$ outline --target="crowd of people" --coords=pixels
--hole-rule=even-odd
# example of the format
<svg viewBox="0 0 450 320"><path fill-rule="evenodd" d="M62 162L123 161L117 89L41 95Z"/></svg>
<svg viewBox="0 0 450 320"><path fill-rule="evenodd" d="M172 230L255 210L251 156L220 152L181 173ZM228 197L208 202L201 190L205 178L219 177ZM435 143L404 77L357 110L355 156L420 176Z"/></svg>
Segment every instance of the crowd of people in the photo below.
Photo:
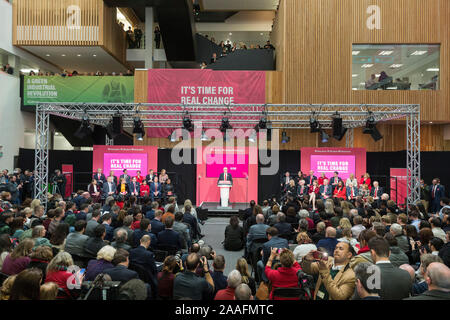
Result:
<svg viewBox="0 0 450 320"><path fill-rule="evenodd" d="M35 72L32 70L26 75L31 76L58 76L65 77L86 76L134 76L134 74L132 70L128 69L125 73L121 72L115 73L117 72L112 72L111 74L107 72L95 71L97 72L90 72L79 73L75 70L71 72L64 70L60 73L49 72L45 72L45 73L41 71Z"/></svg>
<svg viewBox="0 0 450 320"><path fill-rule="evenodd" d="M0 66L0 73L6 73L12 75L14 74L14 68L9 64L7 64L3 66Z"/></svg>

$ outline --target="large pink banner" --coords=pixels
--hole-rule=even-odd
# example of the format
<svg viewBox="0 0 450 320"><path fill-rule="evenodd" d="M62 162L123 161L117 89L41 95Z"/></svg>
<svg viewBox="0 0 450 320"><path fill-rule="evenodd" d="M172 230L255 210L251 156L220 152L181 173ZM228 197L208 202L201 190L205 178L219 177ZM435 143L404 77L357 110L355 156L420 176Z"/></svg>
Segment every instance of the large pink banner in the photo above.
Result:
<svg viewBox="0 0 450 320"><path fill-rule="evenodd" d="M233 107L233 104L264 104L266 99L265 94L265 71L217 71L206 69L153 69L148 71L148 103L179 103L181 111L181 105L186 104L219 105L230 105L230 111L236 110L239 107ZM170 128L150 128L148 131L148 137L166 137L174 130Z"/></svg>

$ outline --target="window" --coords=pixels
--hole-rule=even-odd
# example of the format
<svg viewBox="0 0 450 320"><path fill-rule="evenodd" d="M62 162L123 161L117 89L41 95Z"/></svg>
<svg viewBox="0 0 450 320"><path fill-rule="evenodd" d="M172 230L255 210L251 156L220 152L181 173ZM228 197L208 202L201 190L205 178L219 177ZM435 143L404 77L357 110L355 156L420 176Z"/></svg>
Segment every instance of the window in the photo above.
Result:
<svg viewBox="0 0 450 320"><path fill-rule="evenodd" d="M352 46L352 90L439 90L440 64L440 45L417 44L407 45L381 45L360 44Z"/></svg>

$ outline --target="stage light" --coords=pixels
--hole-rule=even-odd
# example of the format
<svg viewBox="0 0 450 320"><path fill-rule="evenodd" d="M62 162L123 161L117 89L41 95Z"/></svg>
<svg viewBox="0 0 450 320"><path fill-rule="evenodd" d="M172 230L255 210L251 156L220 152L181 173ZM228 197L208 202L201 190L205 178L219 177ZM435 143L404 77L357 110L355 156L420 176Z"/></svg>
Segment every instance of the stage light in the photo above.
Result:
<svg viewBox="0 0 450 320"><path fill-rule="evenodd" d="M145 136L145 132L143 124L140 118L139 117L135 117L134 119L133 134L137 134L136 135L137 140L142 141L143 141L143 137Z"/></svg>
<svg viewBox="0 0 450 320"><path fill-rule="evenodd" d="M249 142L253 142L252 143L256 142L257 138L256 132L257 131L253 130L248 138Z"/></svg>
<svg viewBox="0 0 450 320"><path fill-rule="evenodd" d="M260 119L258 126L259 129L266 129L267 127L267 119L268 118L264 117Z"/></svg>
<svg viewBox="0 0 450 320"><path fill-rule="evenodd" d="M188 131L191 132L195 131L194 130L194 124L193 126L192 121L188 115L186 114L183 119L183 128Z"/></svg>
<svg viewBox="0 0 450 320"><path fill-rule="evenodd" d="M267 141L271 141L272 139L272 122L269 121L267 124Z"/></svg>
<svg viewBox="0 0 450 320"><path fill-rule="evenodd" d="M286 143L290 142L290 138L284 130L282 133L282 138L281 143Z"/></svg>
<svg viewBox="0 0 450 320"><path fill-rule="evenodd" d="M322 143L327 143L329 139L329 135L325 132L326 131L322 129L321 132L321 139Z"/></svg>
<svg viewBox="0 0 450 320"><path fill-rule="evenodd" d="M225 132L230 129L232 129L232 127L230 123L229 124L229 119L227 117L223 117L225 118L222 118L221 127L220 125L220 130L221 132Z"/></svg>
<svg viewBox="0 0 450 320"><path fill-rule="evenodd" d="M367 120L366 119L366 124L364 128L363 129L363 134L369 134L371 135L375 142L383 138L383 137L379 131L376 126L376 123L372 113L373 112L369 112L369 116Z"/></svg>
<svg viewBox="0 0 450 320"><path fill-rule="evenodd" d="M176 130L175 130L171 133L172 134L168 136L168 138L170 141L171 142L176 142L177 140L176 134Z"/></svg>
<svg viewBox="0 0 450 320"><path fill-rule="evenodd" d="M86 114L85 114L82 119L81 125L80 126L74 134L74 136L81 140L85 138L89 135L93 133L93 131L90 125L89 118Z"/></svg>
<svg viewBox="0 0 450 320"><path fill-rule="evenodd" d="M201 141L210 141L210 139L206 134L205 130L202 130L201 137Z"/></svg>
<svg viewBox="0 0 450 320"><path fill-rule="evenodd" d="M318 121L313 117L311 117L310 120L310 131L311 133L320 132L320 126Z"/></svg>
<svg viewBox="0 0 450 320"><path fill-rule="evenodd" d="M334 138L339 141L344 137L347 130L347 128L344 128L342 123L344 122L337 112L336 114L333 118L332 122L333 130L333 138Z"/></svg>
<svg viewBox="0 0 450 320"><path fill-rule="evenodd" d="M110 139L114 139L115 138L119 135L123 133L123 119L121 115L114 115L112 119L108 124L106 128L107 134Z"/></svg>

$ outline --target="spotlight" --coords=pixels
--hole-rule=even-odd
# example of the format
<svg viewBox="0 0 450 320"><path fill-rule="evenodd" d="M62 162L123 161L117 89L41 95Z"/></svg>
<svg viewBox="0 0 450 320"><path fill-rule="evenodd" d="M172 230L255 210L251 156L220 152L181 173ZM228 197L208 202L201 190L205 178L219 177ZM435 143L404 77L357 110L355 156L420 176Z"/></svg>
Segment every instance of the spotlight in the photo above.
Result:
<svg viewBox="0 0 450 320"><path fill-rule="evenodd" d="M264 117L260 119L258 126L259 129L266 129L267 127L267 119L268 118Z"/></svg>
<svg viewBox="0 0 450 320"><path fill-rule="evenodd" d="M226 132L226 130L231 129L232 129L232 127L230 123L229 124L229 119L227 117L223 117L225 118L222 118L222 122L220 127L220 131L222 132Z"/></svg>
<svg viewBox="0 0 450 320"><path fill-rule="evenodd" d="M313 117L311 117L310 120L310 133L320 132L320 126L318 121Z"/></svg>
<svg viewBox="0 0 450 320"><path fill-rule="evenodd" d="M80 126L74 134L74 136L81 140L85 138L89 135L93 133L93 131L90 125L89 118L86 114L85 114L82 119L81 125Z"/></svg>
<svg viewBox="0 0 450 320"><path fill-rule="evenodd" d="M168 136L168 138L170 141L171 142L176 142L177 140L176 134L176 130L175 130L171 133L172 134Z"/></svg>
<svg viewBox="0 0 450 320"><path fill-rule="evenodd" d="M333 129L333 138L334 138L339 141L344 137L347 130L347 128L344 128L342 124L343 121L341 117L336 113L335 118L334 116L332 121Z"/></svg>
<svg viewBox="0 0 450 320"><path fill-rule="evenodd" d="M284 130L282 133L282 138L281 143L286 143L290 142L290 138Z"/></svg>
<svg viewBox="0 0 450 320"><path fill-rule="evenodd" d="M201 141L210 141L210 139L206 134L205 130L202 130L201 137Z"/></svg>
<svg viewBox="0 0 450 320"><path fill-rule="evenodd" d="M256 133L257 132L253 130L248 139L250 143L251 142L253 143L256 142L257 138Z"/></svg>
<svg viewBox="0 0 450 320"><path fill-rule="evenodd" d="M121 115L115 115L109 123L106 128L107 134L110 139L113 139L123 133L123 119Z"/></svg>
<svg viewBox="0 0 450 320"><path fill-rule="evenodd" d="M370 112L369 111L369 116L367 120L366 121L366 125L363 129L363 134L370 134L374 140L375 142L383 138L383 137L379 131L376 126L376 123L372 113Z"/></svg>
<svg viewBox="0 0 450 320"><path fill-rule="evenodd" d="M135 117L134 119L133 134L137 134L136 135L137 140L142 141L144 136L145 136L145 132L143 124L140 118L139 117Z"/></svg>
<svg viewBox="0 0 450 320"><path fill-rule="evenodd" d="M192 121L188 115L186 115L183 119L183 128L190 132L193 132L194 130L194 125L193 127Z"/></svg>
<svg viewBox="0 0 450 320"><path fill-rule="evenodd" d="M326 131L322 129L321 132L321 139L322 143L327 143L329 139L329 135L325 132Z"/></svg>

